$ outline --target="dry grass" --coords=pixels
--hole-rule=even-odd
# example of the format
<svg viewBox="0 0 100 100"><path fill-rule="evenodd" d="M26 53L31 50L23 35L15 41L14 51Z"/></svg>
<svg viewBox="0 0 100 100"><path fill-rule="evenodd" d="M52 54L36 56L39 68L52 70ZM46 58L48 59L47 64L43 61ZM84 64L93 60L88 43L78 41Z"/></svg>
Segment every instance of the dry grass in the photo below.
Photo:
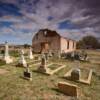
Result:
<svg viewBox="0 0 100 100"><path fill-rule="evenodd" d="M80 98L80 100L100 100L100 68L100 64L95 63L83 62L80 63L80 68L83 68L87 70L92 69L94 70L94 73L92 78L92 82L90 86L75 82L69 81L63 78L62 78L65 73L71 68L75 66L75 63L72 61L70 61L62 59L53 59L55 58L51 59L51 62L57 62L55 63L65 64L66 66L66 67L57 73L51 76L43 75L45 74L37 73L36 71L38 67L39 66L34 66L29 69L32 71L33 80L31 81L24 80L22 77L23 75L24 68L19 68L14 66L15 63L7 65L4 65L0 66L1 69L4 69L10 72L7 73L2 75L0 75L0 100L75 100L75 98L69 97L65 95L64 95L58 91L57 84L59 81L63 81L73 83L81 87L83 95ZM100 52L94 51L88 51L88 53L90 57L94 57L94 54L100 62ZM95 58L94 59L95 61Z"/></svg>

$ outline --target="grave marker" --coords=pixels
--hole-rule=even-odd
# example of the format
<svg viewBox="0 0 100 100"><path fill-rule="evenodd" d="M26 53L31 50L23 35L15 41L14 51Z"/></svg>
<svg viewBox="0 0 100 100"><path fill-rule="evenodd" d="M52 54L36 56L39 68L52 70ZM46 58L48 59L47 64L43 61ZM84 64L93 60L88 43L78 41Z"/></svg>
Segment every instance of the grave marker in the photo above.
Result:
<svg viewBox="0 0 100 100"><path fill-rule="evenodd" d="M42 58L40 68L39 66L38 71L42 72L46 72L46 59L44 55L42 55Z"/></svg>
<svg viewBox="0 0 100 100"><path fill-rule="evenodd" d="M8 64L13 62L14 61L10 58L9 53L8 43L6 41L5 44L5 52L4 57L4 61Z"/></svg>
<svg viewBox="0 0 100 100"><path fill-rule="evenodd" d="M32 74L29 69L29 66L27 66L26 69L26 71L24 71L24 78L29 80L32 81Z"/></svg>
<svg viewBox="0 0 100 100"><path fill-rule="evenodd" d="M20 66L27 67L27 64L23 54L25 53L23 52L25 51L21 50L21 56L19 60L19 62L17 66Z"/></svg>
<svg viewBox="0 0 100 100"><path fill-rule="evenodd" d="M65 94L69 96L74 96L78 98L79 96L78 90L78 86L76 85L71 84L66 82L59 82L58 85L59 90Z"/></svg>
<svg viewBox="0 0 100 100"><path fill-rule="evenodd" d="M52 57L53 56L51 51L49 51L48 54L49 57Z"/></svg>
<svg viewBox="0 0 100 100"><path fill-rule="evenodd" d="M32 48L30 46L29 55L29 59L33 59Z"/></svg>
<svg viewBox="0 0 100 100"><path fill-rule="evenodd" d="M80 80L81 73L80 69L76 68L78 69L73 69L71 73L71 79L74 80Z"/></svg>

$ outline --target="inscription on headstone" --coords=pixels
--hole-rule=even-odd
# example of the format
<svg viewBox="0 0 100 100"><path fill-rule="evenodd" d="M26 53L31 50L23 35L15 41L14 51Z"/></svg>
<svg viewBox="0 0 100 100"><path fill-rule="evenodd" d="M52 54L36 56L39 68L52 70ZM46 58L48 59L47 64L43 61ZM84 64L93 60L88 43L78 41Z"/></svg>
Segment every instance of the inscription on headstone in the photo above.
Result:
<svg viewBox="0 0 100 100"><path fill-rule="evenodd" d="M26 71L24 71L24 78L29 79L27 80L32 80L32 74L29 69L29 66L27 66L26 69Z"/></svg>

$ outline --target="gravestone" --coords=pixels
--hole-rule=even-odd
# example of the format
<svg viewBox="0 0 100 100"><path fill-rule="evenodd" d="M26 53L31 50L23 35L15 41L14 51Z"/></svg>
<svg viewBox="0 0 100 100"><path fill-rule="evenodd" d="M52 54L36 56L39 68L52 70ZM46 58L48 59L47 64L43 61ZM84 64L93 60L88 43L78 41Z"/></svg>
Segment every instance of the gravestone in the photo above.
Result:
<svg viewBox="0 0 100 100"><path fill-rule="evenodd" d="M75 52L72 52L71 55L71 59L74 60L75 58Z"/></svg>
<svg viewBox="0 0 100 100"><path fill-rule="evenodd" d="M44 58L46 59L46 57L45 53L42 52L41 55L41 59Z"/></svg>
<svg viewBox="0 0 100 100"><path fill-rule="evenodd" d="M52 57L53 56L51 51L49 51L48 54L49 57Z"/></svg>
<svg viewBox="0 0 100 100"><path fill-rule="evenodd" d="M84 60L87 61L88 59L88 57L87 52L84 56Z"/></svg>
<svg viewBox="0 0 100 100"><path fill-rule="evenodd" d="M80 54L77 52L75 52L75 58L74 56L75 60L79 60L80 58Z"/></svg>
<svg viewBox="0 0 100 100"><path fill-rule="evenodd" d="M24 52L25 51L21 50L21 56L19 60L19 62L17 66L18 66L21 67L19 66L27 67L27 65L26 61L24 57Z"/></svg>
<svg viewBox="0 0 100 100"><path fill-rule="evenodd" d="M29 59L33 59L32 48L30 46L29 55Z"/></svg>
<svg viewBox="0 0 100 100"><path fill-rule="evenodd" d="M89 59L87 53L84 51L86 50L82 50L80 54L80 60L83 61L89 61Z"/></svg>
<svg viewBox="0 0 100 100"><path fill-rule="evenodd" d="M71 57L75 58L74 57L75 53L73 51L71 54Z"/></svg>
<svg viewBox="0 0 100 100"><path fill-rule="evenodd" d="M71 79L74 80L80 80L81 73L80 69L76 68L77 69L73 69L71 73Z"/></svg>
<svg viewBox="0 0 100 100"><path fill-rule="evenodd" d="M47 61L49 58L49 57L48 53L45 53L45 57Z"/></svg>
<svg viewBox="0 0 100 100"><path fill-rule="evenodd" d="M27 66L26 69L26 71L24 71L24 78L25 78L31 81L32 79L32 74L29 69L29 66Z"/></svg>
<svg viewBox="0 0 100 100"><path fill-rule="evenodd" d="M78 87L79 86L75 85L65 82L59 82L58 85L58 87L60 91L61 92L69 96L73 96L78 97L79 93L78 92Z"/></svg>
<svg viewBox="0 0 100 100"><path fill-rule="evenodd" d="M61 54L60 51L56 50L55 52L54 50L54 57L59 58L61 58Z"/></svg>
<svg viewBox="0 0 100 100"><path fill-rule="evenodd" d="M4 57L4 61L8 64L13 62L14 61L10 58L9 53L8 43L6 41L5 44L5 52Z"/></svg>
<svg viewBox="0 0 100 100"><path fill-rule="evenodd" d="M38 71L42 72L46 72L46 60L45 56L42 56L41 64L39 68L38 67Z"/></svg>
<svg viewBox="0 0 100 100"><path fill-rule="evenodd" d="M20 54L23 54L24 56L24 50L22 48Z"/></svg>
<svg viewBox="0 0 100 100"><path fill-rule="evenodd" d="M59 59L60 57L61 59L61 52L59 50L57 54Z"/></svg>

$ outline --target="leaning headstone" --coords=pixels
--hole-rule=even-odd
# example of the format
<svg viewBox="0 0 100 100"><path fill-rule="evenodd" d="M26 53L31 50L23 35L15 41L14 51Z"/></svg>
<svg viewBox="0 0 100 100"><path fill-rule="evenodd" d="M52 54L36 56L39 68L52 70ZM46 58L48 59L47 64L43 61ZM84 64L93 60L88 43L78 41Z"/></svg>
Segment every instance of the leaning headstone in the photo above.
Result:
<svg viewBox="0 0 100 100"><path fill-rule="evenodd" d="M9 53L8 43L6 41L5 44L5 52L4 57L4 61L8 64L13 62L14 61L10 58Z"/></svg>
<svg viewBox="0 0 100 100"><path fill-rule="evenodd" d="M80 80L81 73L80 69L76 68L77 69L73 69L71 73L71 79L74 80Z"/></svg>
<svg viewBox="0 0 100 100"><path fill-rule="evenodd" d="M27 66L26 69L26 71L24 71L24 78L29 80L32 81L32 74L29 69L29 66Z"/></svg>
<svg viewBox="0 0 100 100"><path fill-rule="evenodd" d="M23 50L21 50L21 56L19 60L19 62L17 66L20 66L27 67L27 64L23 54L24 54Z"/></svg>
<svg viewBox="0 0 100 100"><path fill-rule="evenodd" d="M41 64L39 68L38 67L38 71L42 72L46 72L46 58L44 57L42 57Z"/></svg>
<svg viewBox="0 0 100 100"><path fill-rule="evenodd" d="M78 97L79 95L78 90L78 86L76 85L70 84L66 82L59 82L58 85L58 87L60 91L61 92L69 96L73 96Z"/></svg>
<svg viewBox="0 0 100 100"><path fill-rule="evenodd" d="M33 59L32 48L30 47L29 55L29 59Z"/></svg>

